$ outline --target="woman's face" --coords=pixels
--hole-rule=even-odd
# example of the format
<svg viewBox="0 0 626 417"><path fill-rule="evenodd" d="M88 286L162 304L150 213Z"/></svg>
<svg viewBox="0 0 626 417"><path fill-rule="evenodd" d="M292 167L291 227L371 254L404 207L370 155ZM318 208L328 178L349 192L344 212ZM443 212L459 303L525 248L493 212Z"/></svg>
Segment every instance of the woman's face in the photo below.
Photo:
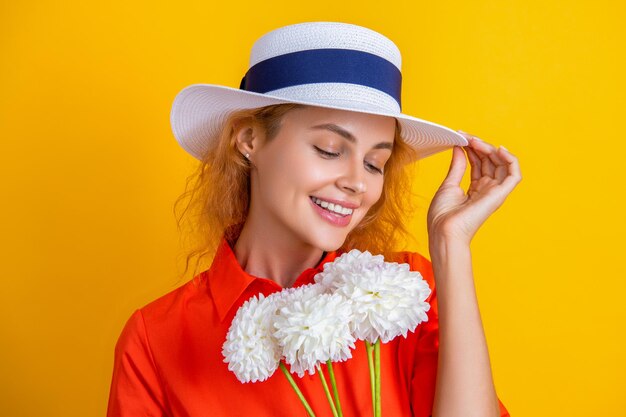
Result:
<svg viewBox="0 0 626 417"><path fill-rule="evenodd" d="M392 152L395 129L395 118L312 106L293 110L284 115L278 135L269 141L260 140L251 153L250 160L255 167L252 171L250 216L273 236L283 239L293 239L294 244L308 245L327 251L335 250L343 244L349 232L357 226L371 207L379 200L382 191L384 167Z"/></svg>

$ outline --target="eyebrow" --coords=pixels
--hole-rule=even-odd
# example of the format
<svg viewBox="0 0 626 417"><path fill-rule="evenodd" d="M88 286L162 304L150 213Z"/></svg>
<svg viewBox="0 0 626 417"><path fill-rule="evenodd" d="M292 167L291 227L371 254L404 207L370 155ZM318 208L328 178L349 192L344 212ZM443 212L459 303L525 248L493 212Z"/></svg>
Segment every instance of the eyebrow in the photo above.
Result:
<svg viewBox="0 0 626 417"><path fill-rule="evenodd" d="M335 124L331 123L316 125L310 128L312 130L318 129L323 129L328 130L337 134L341 136L351 142L356 144L357 140L350 132ZM392 150L393 146L393 142L382 142L375 145L373 149L387 149Z"/></svg>

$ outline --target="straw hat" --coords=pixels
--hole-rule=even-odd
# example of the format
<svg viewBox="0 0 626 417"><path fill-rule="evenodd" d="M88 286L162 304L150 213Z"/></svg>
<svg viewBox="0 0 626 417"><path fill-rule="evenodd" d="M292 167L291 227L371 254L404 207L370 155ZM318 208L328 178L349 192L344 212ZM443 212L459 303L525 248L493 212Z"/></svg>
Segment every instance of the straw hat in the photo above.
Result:
<svg viewBox="0 0 626 417"><path fill-rule="evenodd" d="M269 32L258 39L252 47L248 69L238 89L220 85L206 84L193 84L182 89L175 97L171 111L170 119L173 132L180 145L195 158L201 159L211 141L216 140L227 117L233 111L283 103L297 103L394 117L400 122L402 139L418 151L417 160L456 146L468 146L467 140L450 128L401 113L401 54L398 48L390 39L370 29L352 24L336 22L307 22L282 27Z"/></svg>

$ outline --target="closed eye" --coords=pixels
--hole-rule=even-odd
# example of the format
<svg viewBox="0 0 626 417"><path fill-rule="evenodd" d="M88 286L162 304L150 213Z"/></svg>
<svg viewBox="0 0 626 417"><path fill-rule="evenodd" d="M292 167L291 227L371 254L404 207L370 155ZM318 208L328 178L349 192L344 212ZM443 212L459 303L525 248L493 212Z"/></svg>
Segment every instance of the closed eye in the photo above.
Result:
<svg viewBox="0 0 626 417"><path fill-rule="evenodd" d="M314 145L314 149L325 158L335 158L340 156L340 153L329 152ZM373 173L379 174L383 174L383 170L379 168L373 164L366 162L364 164L369 171Z"/></svg>
<svg viewBox="0 0 626 417"><path fill-rule="evenodd" d="M365 164L369 170L376 173L381 174L383 173L382 169L381 169L374 165L366 162Z"/></svg>
<svg viewBox="0 0 626 417"><path fill-rule="evenodd" d="M314 146L317 152L324 156L329 158L333 157L337 157L341 154L326 151L316 146Z"/></svg>

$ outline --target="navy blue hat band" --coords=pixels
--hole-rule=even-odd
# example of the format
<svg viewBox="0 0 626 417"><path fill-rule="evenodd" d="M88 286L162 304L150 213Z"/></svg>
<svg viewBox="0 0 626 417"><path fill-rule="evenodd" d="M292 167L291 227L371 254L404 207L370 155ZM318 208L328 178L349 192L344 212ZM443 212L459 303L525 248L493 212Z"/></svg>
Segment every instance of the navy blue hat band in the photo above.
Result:
<svg viewBox="0 0 626 417"><path fill-rule="evenodd" d="M315 83L345 83L358 84L379 90L393 97L401 109L401 86L402 78L400 70L393 64L385 59L373 54L357 50L343 49L311 49L284 54L261 61L250 68L242 79L239 89L260 93L264 93L278 89L297 85Z"/></svg>

